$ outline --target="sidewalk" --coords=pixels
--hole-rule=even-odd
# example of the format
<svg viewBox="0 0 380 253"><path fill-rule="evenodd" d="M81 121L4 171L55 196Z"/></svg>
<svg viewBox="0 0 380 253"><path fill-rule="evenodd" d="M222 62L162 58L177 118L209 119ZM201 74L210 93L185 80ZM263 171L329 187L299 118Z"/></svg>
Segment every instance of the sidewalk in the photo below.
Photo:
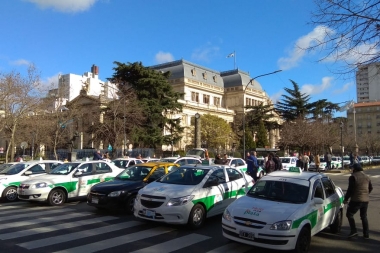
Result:
<svg viewBox="0 0 380 253"><path fill-rule="evenodd" d="M326 171L323 172L325 173L352 173L352 172L351 168L347 168L349 169L334 169ZM364 172L366 170L367 170L375 168L379 168L379 165L371 165L363 167Z"/></svg>

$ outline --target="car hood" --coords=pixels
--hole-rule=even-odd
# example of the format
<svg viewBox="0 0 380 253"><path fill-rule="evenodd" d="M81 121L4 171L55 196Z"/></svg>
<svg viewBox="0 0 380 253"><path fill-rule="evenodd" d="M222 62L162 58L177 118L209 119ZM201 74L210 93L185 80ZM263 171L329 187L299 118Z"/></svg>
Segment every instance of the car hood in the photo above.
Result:
<svg viewBox="0 0 380 253"><path fill-rule="evenodd" d="M99 183L95 185L91 188L91 191L94 191L108 193L115 191L129 191L135 189L141 188L145 183L142 181L131 181L125 180L115 179L113 180Z"/></svg>
<svg viewBox="0 0 380 253"><path fill-rule="evenodd" d="M182 197L190 195L194 192L194 190L198 188L198 185L185 185L171 184L167 184L156 182L152 182L154 183L149 184L139 191L139 194L146 194L156 196L164 196L170 198L175 198Z"/></svg>
<svg viewBox="0 0 380 253"><path fill-rule="evenodd" d="M232 217L241 217L249 219L258 220L270 224L283 220L287 220L291 216L298 210L299 210L302 204L294 204L265 200L244 196L234 201L230 206L229 204L228 209Z"/></svg>

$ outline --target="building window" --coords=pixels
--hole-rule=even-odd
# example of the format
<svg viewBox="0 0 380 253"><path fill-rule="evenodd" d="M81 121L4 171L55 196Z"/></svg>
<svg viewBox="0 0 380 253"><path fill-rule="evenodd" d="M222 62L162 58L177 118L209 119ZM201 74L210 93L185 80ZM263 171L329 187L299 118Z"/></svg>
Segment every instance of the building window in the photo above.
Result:
<svg viewBox="0 0 380 253"><path fill-rule="evenodd" d="M205 72L201 75L203 75L203 79L207 80L207 73Z"/></svg>
<svg viewBox="0 0 380 253"><path fill-rule="evenodd" d="M215 74L213 77L213 81L216 82L217 82L217 76Z"/></svg>
<svg viewBox="0 0 380 253"><path fill-rule="evenodd" d="M210 96L208 95L203 95L203 103L205 104L209 104L210 98Z"/></svg>
<svg viewBox="0 0 380 253"><path fill-rule="evenodd" d="M214 104L215 106L220 107L220 98L218 97L214 97Z"/></svg>
<svg viewBox="0 0 380 253"><path fill-rule="evenodd" d="M195 92L191 92L191 101L198 102L199 102L199 93Z"/></svg>
<svg viewBox="0 0 380 253"><path fill-rule="evenodd" d="M196 69L194 68L191 70L192 76L196 76Z"/></svg>

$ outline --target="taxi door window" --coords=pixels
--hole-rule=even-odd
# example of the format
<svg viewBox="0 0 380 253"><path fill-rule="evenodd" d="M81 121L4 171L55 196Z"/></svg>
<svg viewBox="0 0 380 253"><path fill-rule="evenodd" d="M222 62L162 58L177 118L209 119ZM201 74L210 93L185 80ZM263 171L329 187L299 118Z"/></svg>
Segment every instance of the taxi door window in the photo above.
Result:
<svg viewBox="0 0 380 253"><path fill-rule="evenodd" d="M92 173L92 164L90 163L86 163L88 164L82 164L79 168L78 166L78 171L82 172L83 173L79 176L84 176L91 175Z"/></svg>
<svg viewBox="0 0 380 253"><path fill-rule="evenodd" d="M335 193L335 191L333 185L329 179L327 178L322 178L322 181L326 196L326 198L328 198Z"/></svg>
<svg viewBox="0 0 380 253"><path fill-rule="evenodd" d="M190 164L196 164L199 162L197 160L193 159L187 159L187 163Z"/></svg>
<svg viewBox="0 0 380 253"><path fill-rule="evenodd" d="M319 198L324 199L323 187L320 181L321 180L316 180L318 181L315 181L313 188L313 198Z"/></svg>
<svg viewBox="0 0 380 253"><path fill-rule="evenodd" d="M175 170L179 167L175 166L168 166L168 172L170 172Z"/></svg>
<svg viewBox="0 0 380 253"><path fill-rule="evenodd" d="M245 165L244 161L241 159L237 159L237 166L241 166Z"/></svg>
<svg viewBox="0 0 380 253"><path fill-rule="evenodd" d="M45 169L46 165L44 164L37 164L33 166L29 169L27 170L30 171L33 173L31 174L39 174L46 173Z"/></svg>
<svg viewBox="0 0 380 253"><path fill-rule="evenodd" d="M97 163L96 162L95 170L95 174L102 174L110 172L112 172L112 170L108 165L108 164L101 162Z"/></svg>
<svg viewBox="0 0 380 253"><path fill-rule="evenodd" d="M233 159L230 164L230 166L236 166L234 167L238 166L237 159Z"/></svg>
<svg viewBox="0 0 380 253"><path fill-rule="evenodd" d="M177 161L177 164L181 165L181 166L186 164L186 159L182 159L182 160Z"/></svg>
<svg viewBox="0 0 380 253"><path fill-rule="evenodd" d="M50 171L54 169L55 168L61 164L59 163L50 163L48 164L50 168L49 169Z"/></svg>
<svg viewBox="0 0 380 253"><path fill-rule="evenodd" d="M227 169L227 173L229 178L229 181L233 181L237 180L241 178L243 178L242 174L237 171L238 170L232 169Z"/></svg>
<svg viewBox="0 0 380 253"><path fill-rule="evenodd" d="M128 165L128 167L134 165L135 165L135 161L131 160Z"/></svg>
<svg viewBox="0 0 380 253"><path fill-rule="evenodd" d="M226 183L226 179L224 173L222 169L217 169L219 170L214 171L210 176L208 180L209 181L214 181L216 177L216 180L217 178L219 184Z"/></svg>

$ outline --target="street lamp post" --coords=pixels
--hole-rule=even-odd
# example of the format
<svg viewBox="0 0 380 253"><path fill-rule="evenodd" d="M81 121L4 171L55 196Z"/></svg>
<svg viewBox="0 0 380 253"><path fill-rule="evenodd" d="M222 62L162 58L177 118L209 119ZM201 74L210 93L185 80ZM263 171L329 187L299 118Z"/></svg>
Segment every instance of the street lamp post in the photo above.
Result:
<svg viewBox="0 0 380 253"><path fill-rule="evenodd" d="M245 101L244 97L247 87L248 89L249 84L253 83L254 80L260 77L274 74L282 71L283 70L278 70L276 71L260 75L257 76L251 79L250 80L246 85L244 89L243 98L243 155L244 159L246 158L246 154L245 145L246 141L245 130Z"/></svg>
<svg viewBox="0 0 380 253"><path fill-rule="evenodd" d="M344 125L342 121L340 122L341 138L341 163L342 169L344 169L343 156L343 125Z"/></svg>

